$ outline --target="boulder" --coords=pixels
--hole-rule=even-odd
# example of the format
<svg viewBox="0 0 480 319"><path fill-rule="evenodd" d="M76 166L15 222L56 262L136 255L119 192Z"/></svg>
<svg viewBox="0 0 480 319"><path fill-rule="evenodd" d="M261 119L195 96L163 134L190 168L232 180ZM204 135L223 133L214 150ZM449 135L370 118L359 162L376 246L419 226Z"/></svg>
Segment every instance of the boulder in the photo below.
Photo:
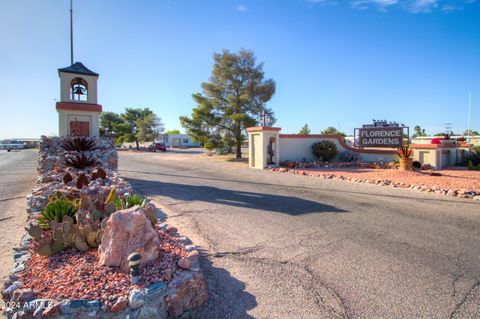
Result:
<svg viewBox="0 0 480 319"><path fill-rule="evenodd" d="M105 227L101 244L99 248L99 262L103 265L119 267L123 272L129 272L127 257L134 252L140 253L142 257L141 267L153 262L159 257L160 249L160 240L158 234L153 228L151 224L143 212L142 208L137 206L128 209L117 211L110 216Z"/></svg>

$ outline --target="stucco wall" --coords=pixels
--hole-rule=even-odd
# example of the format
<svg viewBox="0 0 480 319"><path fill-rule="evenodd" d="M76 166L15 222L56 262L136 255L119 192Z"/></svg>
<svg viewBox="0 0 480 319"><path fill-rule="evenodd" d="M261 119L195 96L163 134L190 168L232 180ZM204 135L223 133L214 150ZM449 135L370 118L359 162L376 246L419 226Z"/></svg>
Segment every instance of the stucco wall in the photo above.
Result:
<svg viewBox="0 0 480 319"><path fill-rule="evenodd" d="M281 161L285 161L289 160L294 161L301 161L305 159L308 161L313 161L314 157L312 153L311 146L317 142L327 140L334 142L336 145L339 153L347 150L358 153L361 161L370 162L377 162L381 161L386 162L393 160L395 155L392 151L385 152L379 151L372 151L370 150L366 151L356 150L341 143L337 137L305 137L286 135L280 135L280 157Z"/></svg>
<svg viewBox="0 0 480 319"><path fill-rule="evenodd" d="M99 118L100 112L72 111L74 110L56 110L59 114L59 136L70 136L70 129L69 122L76 119L80 121L88 121L90 124L90 136L95 137L99 137Z"/></svg>
<svg viewBox="0 0 480 319"><path fill-rule="evenodd" d="M60 74L60 100L63 102L88 103L93 104L97 104L97 77L89 75L77 74L62 72ZM71 99L70 91L71 81L77 77L83 79L87 82L88 88L87 87L88 92L86 101L79 101Z"/></svg>

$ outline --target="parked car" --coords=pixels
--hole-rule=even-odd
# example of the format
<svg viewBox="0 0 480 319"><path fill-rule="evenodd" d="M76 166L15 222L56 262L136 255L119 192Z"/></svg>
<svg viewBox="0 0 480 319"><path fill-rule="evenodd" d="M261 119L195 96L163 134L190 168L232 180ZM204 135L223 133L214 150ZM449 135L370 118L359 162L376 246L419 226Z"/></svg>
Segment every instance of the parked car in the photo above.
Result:
<svg viewBox="0 0 480 319"><path fill-rule="evenodd" d="M152 152L161 151L166 152L166 147L164 143L152 143L148 148L149 151L154 151Z"/></svg>

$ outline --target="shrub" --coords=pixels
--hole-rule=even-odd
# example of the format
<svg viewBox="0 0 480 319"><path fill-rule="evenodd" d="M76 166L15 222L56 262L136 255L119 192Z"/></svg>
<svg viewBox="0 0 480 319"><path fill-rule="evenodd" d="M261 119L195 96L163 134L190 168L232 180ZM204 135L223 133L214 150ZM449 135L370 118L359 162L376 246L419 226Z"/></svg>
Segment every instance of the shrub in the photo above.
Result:
<svg viewBox="0 0 480 319"><path fill-rule="evenodd" d="M78 154L74 156L66 158L64 162L66 166L69 166L78 169L82 169L93 166L97 164L97 161L91 157L87 156L84 154Z"/></svg>
<svg viewBox="0 0 480 319"><path fill-rule="evenodd" d="M61 147L66 151L74 151L78 152L91 151L97 149L96 144L94 140L90 138L86 137L73 137L72 139L66 140L61 144Z"/></svg>
<svg viewBox="0 0 480 319"><path fill-rule="evenodd" d="M40 217L38 218L38 222L41 227L45 229L50 229L50 222L55 220L57 222L63 222L65 216L69 216L73 218L79 207L80 203L80 199L70 200L66 198L63 194L58 193L49 197L49 202L45 208L40 214Z"/></svg>
<svg viewBox="0 0 480 319"><path fill-rule="evenodd" d="M478 166L480 163L480 146L475 146L470 149L470 153L467 158L468 161L472 161L472 164L476 166Z"/></svg>
<svg viewBox="0 0 480 319"><path fill-rule="evenodd" d="M355 163L359 161L360 158L359 154L351 151L346 150L342 152L341 152L338 157L339 161L344 162L351 162Z"/></svg>
<svg viewBox="0 0 480 319"><path fill-rule="evenodd" d="M327 140L319 142L314 143L311 147L314 157L319 161L329 161L333 159L338 153L338 151L335 143L331 141Z"/></svg>
<svg viewBox="0 0 480 319"><path fill-rule="evenodd" d="M216 149L217 156L218 155L226 155L232 152L232 148L230 146L224 145Z"/></svg>

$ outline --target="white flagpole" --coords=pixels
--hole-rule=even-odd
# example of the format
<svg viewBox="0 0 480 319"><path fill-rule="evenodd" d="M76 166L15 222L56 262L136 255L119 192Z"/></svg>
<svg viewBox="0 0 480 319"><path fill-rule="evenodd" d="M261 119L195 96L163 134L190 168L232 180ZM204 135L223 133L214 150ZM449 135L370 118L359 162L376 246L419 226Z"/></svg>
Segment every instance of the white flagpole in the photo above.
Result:
<svg viewBox="0 0 480 319"><path fill-rule="evenodd" d="M470 138L471 134L470 127L471 109L471 92L469 92L469 101L468 118L468 126L467 131L468 135L467 138L467 142L470 143Z"/></svg>

